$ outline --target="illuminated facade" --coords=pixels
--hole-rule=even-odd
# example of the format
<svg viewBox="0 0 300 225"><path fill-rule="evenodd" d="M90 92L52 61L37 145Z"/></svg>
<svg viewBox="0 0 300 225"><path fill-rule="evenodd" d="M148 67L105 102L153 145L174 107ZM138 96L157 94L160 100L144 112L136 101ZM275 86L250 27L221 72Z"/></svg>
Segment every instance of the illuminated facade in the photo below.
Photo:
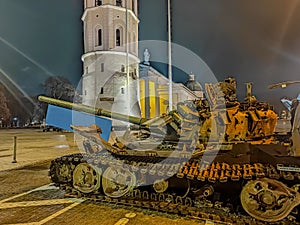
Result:
<svg viewBox="0 0 300 225"><path fill-rule="evenodd" d="M137 15L137 0L84 0L84 13L82 17L84 28L84 53L82 57L84 72L82 79L82 94L83 104L99 107L111 111L134 116L140 116L150 118L161 115L169 111L168 104L168 79L160 73L150 66L148 48L144 53L144 63L139 65L138 50L138 25L139 21ZM173 109L176 109L176 103L188 100L193 100L203 96L202 89L199 91L191 90L182 84L178 83L173 83ZM141 72L141 80L139 75Z"/></svg>
<svg viewBox="0 0 300 225"><path fill-rule="evenodd" d="M82 57L84 72L82 79L82 92L83 104L100 107L109 110L135 116L140 116L140 110L138 100L139 85L138 78L139 77L138 70L139 61L138 56L138 25L139 21L137 17L137 0L84 0L84 13L82 17L84 28L84 53Z"/></svg>
<svg viewBox="0 0 300 225"><path fill-rule="evenodd" d="M140 64L140 101L142 116L148 118L152 118L163 114L169 112L168 103L168 84L169 80L163 75L149 65ZM189 88L181 83L173 83L172 87L173 93L173 109L177 109L176 108L177 103L186 101L187 100L193 100L198 99L203 97L203 93L201 85L198 82L194 81L196 88ZM190 81L193 80L194 76L190 74Z"/></svg>

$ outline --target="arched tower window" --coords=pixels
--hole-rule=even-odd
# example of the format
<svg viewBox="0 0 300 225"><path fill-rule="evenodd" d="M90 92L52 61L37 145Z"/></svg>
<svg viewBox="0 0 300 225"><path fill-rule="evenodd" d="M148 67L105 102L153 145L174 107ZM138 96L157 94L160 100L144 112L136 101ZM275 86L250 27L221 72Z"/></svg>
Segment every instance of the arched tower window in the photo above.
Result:
<svg viewBox="0 0 300 225"><path fill-rule="evenodd" d="M100 92L100 94L104 94L104 89L105 88L101 87Z"/></svg>
<svg viewBox="0 0 300 225"><path fill-rule="evenodd" d="M98 46L102 46L102 29L98 29Z"/></svg>
<svg viewBox="0 0 300 225"><path fill-rule="evenodd" d="M121 46L121 34L120 29L116 29L116 46Z"/></svg>
<svg viewBox="0 0 300 225"><path fill-rule="evenodd" d="M116 0L116 6L118 6L122 7L122 0Z"/></svg>
<svg viewBox="0 0 300 225"><path fill-rule="evenodd" d="M102 0L95 0L95 6L98 6L102 5Z"/></svg>

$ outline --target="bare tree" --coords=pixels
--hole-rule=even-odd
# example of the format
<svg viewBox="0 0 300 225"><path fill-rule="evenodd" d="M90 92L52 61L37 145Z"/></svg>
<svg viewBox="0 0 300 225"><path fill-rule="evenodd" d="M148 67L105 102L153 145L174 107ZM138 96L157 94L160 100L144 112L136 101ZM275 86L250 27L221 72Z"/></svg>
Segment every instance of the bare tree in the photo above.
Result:
<svg viewBox="0 0 300 225"><path fill-rule="evenodd" d="M34 108L33 110L32 123L41 123L45 117L46 108L47 108L46 104L43 103L38 101L37 98L39 96L36 96L35 99L35 103L36 103Z"/></svg>
<svg viewBox="0 0 300 225"><path fill-rule="evenodd" d="M80 95L72 84L68 79L60 76L51 76L45 81L43 85L44 93L46 95L53 98L73 102L71 101L80 102L81 100ZM40 102L36 100L35 108L34 109L32 121L37 123L42 122L42 121L45 117L47 106L45 103Z"/></svg>
<svg viewBox="0 0 300 225"><path fill-rule="evenodd" d="M43 86L45 93L47 96L52 97L58 99L69 101L73 101L74 97L76 97L79 95L78 94L76 90L70 81L66 78L59 76L51 76L53 77L49 77L45 82Z"/></svg>
<svg viewBox="0 0 300 225"><path fill-rule="evenodd" d="M7 102L8 103L5 93L5 88L0 83L0 118L1 124L0 123L1 127L6 120L10 119L11 115L10 111L8 107L8 106Z"/></svg>

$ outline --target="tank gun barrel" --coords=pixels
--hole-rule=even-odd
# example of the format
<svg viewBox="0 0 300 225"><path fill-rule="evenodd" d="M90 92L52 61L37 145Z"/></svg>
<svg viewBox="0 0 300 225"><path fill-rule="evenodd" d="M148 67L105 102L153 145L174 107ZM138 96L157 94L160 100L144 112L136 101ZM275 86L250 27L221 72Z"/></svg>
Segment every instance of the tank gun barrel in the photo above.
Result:
<svg viewBox="0 0 300 225"><path fill-rule="evenodd" d="M44 96L39 96L38 99L39 101L47 103L53 105L69 109L87 113L93 115L95 115L118 120L133 123L131 124L141 125L149 120L145 118L136 117L113 112L99 108L86 105L82 104L74 103L62 100L60 100Z"/></svg>

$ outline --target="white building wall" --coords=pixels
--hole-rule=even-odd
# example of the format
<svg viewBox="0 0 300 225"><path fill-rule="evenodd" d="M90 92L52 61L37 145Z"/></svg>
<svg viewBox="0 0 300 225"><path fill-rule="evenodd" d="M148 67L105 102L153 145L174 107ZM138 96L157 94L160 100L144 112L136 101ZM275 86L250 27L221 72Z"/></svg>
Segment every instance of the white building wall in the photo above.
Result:
<svg viewBox="0 0 300 225"><path fill-rule="evenodd" d="M128 0L128 10L124 9L125 4L125 0L122 1L122 7L116 6L116 0L102 0L102 5L95 7L95 0L85 0L85 10L82 17L84 28L84 50L85 54L82 57L84 71L82 83L83 104L99 107L109 110L113 110L120 113L124 113L135 116L140 116L140 110L139 106L138 91L139 89L137 80L139 76L138 71L139 60L137 56L138 52L138 43L128 47L128 58L126 58L126 11L127 13L128 43L132 42L134 37L138 41L138 25L139 21L135 13L137 12L137 0L132 0L135 2L134 7L134 13L132 10L132 1ZM121 46L116 45L116 29L121 30ZM128 67L128 74L136 74L133 76L129 76L129 85L126 74L126 79L122 76L118 78L117 74L121 72L126 72ZM102 46L98 42L98 31L100 28L102 32ZM124 85L126 85L124 94L120 95L119 92ZM101 89L106 90L102 94ZM114 99L113 103L110 99Z"/></svg>
<svg viewBox="0 0 300 225"><path fill-rule="evenodd" d="M101 98L112 98L114 94L119 94L113 91L117 89L117 85L122 85L127 91L127 75L125 81L116 81L114 88L110 92L106 90L112 87L108 86L110 80L116 73L120 73L123 67L126 72L126 53L121 53L105 51L98 51L96 52L88 53L82 56L85 68L85 73L83 76L83 84L82 88L83 94L83 104L104 108L108 110L112 110L112 103L110 104L105 103ZM138 101L138 89L137 85L138 75L138 58L130 55L128 62L129 62L129 74L135 73L135 77L130 77L130 92L125 92L126 101L129 106L127 108L131 108L134 112L127 111L130 115L138 116L141 114L131 114L135 112L139 113L141 111L138 109L134 109L133 107ZM118 104L122 102L120 101L113 103L115 112L125 113L123 102L119 107ZM101 94L101 88L105 89L104 95Z"/></svg>
<svg viewBox="0 0 300 225"><path fill-rule="evenodd" d="M114 6L110 5L106 5L99 7L87 8L84 13L82 17L84 24L84 41L85 53L97 50L125 51L126 27L126 12L124 8ZM135 14L132 11L128 10L128 33L132 38L128 40L128 44L129 43L133 42L133 38L134 36L137 43L138 38L138 25L139 21ZM97 38L96 27L101 27L103 31L103 48L99 49L96 44L97 43L96 38ZM122 28L121 41L123 45L119 47L115 45L116 35L116 28ZM130 53L137 56L138 50L138 46L139 45L135 44L133 49L130 49Z"/></svg>

